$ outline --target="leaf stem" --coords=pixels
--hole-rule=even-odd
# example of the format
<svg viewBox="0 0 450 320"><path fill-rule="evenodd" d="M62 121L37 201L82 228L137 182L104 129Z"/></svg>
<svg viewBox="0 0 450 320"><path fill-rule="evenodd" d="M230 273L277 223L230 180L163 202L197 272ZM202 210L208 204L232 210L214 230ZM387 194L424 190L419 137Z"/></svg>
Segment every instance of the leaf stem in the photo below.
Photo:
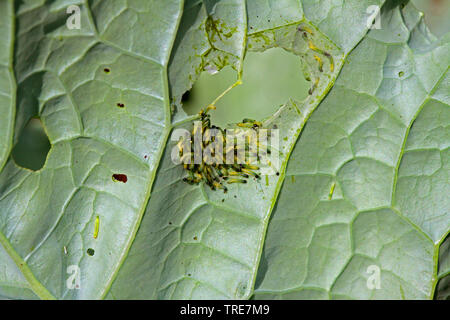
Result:
<svg viewBox="0 0 450 320"><path fill-rule="evenodd" d="M216 103L225 95L231 90L235 87L241 84L242 84L241 76L239 76L237 81L234 83L218 96L213 102L208 105L211 106L215 106Z"/></svg>

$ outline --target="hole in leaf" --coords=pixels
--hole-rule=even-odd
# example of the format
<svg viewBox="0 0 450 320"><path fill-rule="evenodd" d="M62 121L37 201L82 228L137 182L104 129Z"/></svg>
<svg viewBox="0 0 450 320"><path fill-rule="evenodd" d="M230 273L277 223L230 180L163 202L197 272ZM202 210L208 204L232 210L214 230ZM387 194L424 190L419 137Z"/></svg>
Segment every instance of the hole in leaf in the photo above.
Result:
<svg viewBox="0 0 450 320"><path fill-rule="evenodd" d="M182 96L182 103L187 103L191 98L191 91L186 91Z"/></svg>
<svg viewBox="0 0 450 320"><path fill-rule="evenodd" d="M39 118L32 118L24 128L20 135L17 143L14 147L12 154L15 161L19 166L36 171L40 169L44 166L48 153L51 147L49 140L42 124Z"/></svg>
<svg viewBox="0 0 450 320"><path fill-rule="evenodd" d="M310 84L303 76L302 63L299 57L280 48L274 48L263 52L248 52L244 61L242 84L234 88L223 97L216 105L217 109L211 113L211 119L214 124L224 127L229 124L238 122L244 118L262 119L271 115L290 98L301 101L307 97ZM190 115L196 114L210 103L227 88L236 81L236 71L228 66L215 75L203 72L188 94L183 96L183 109Z"/></svg>
<svg viewBox="0 0 450 320"><path fill-rule="evenodd" d="M118 182L117 181L125 183L127 182L127 175L123 174L113 174L112 178L114 182Z"/></svg>
<svg viewBox="0 0 450 320"><path fill-rule="evenodd" d="M104 68L104 72L106 73L110 73L111 70L108 68Z"/></svg>
<svg viewBox="0 0 450 320"><path fill-rule="evenodd" d="M117 105L119 108L123 108L126 106L122 103L117 103Z"/></svg>

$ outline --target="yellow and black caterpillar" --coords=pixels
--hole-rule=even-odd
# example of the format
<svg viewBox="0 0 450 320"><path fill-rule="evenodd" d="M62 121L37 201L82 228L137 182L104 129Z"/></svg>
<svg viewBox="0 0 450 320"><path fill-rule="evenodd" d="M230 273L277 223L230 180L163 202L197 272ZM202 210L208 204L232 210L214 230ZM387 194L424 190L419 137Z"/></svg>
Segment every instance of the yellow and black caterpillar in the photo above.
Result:
<svg viewBox="0 0 450 320"><path fill-rule="evenodd" d="M256 134L248 136L243 145L236 145L234 139L229 139L226 129L212 125L208 111L216 107L210 106L204 110L200 110L199 115L201 122L201 126L194 126L191 137L190 143L186 144L191 148L185 151L186 146L182 138L178 143L179 154L183 167L189 175L182 180L189 184L198 184L203 182L213 190L221 189L226 193L228 189L225 184L241 183L245 184L250 177L260 180L259 167L252 164L251 159L260 159L256 151L249 146L253 144L259 148L259 142ZM218 155L213 152L212 153L215 158L222 157L222 161L212 161L202 154L201 163L194 163L194 154L192 151L193 140L196 135L201 134L202 140L202 149L209 148L216 151L215 144L220 142L222 153ZM260 122L250 119L244 119L233 131L238 134L250 129L258 133L259 128L263 125ZM238 163L238 153L245 154L245 159L244 163ZM214 129L222 133L217 136L212 136L210 132ZM223 160L232 159L231 163ZM269 149L266 153L270 153Z"/></svg>

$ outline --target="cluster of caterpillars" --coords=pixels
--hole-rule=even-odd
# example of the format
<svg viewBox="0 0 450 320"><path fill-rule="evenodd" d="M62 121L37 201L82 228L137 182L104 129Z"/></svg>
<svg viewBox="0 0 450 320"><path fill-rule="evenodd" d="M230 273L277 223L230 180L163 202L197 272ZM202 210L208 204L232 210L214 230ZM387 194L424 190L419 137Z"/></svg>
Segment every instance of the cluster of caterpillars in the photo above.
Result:
<svg viewBox="0 0 450 320"><path fill-rule="evenodd" d="M190 150L183 150L184 141L183 138L177 144L181 161L188 176L182 179L184 182L194 185L203 182L213 190L217 190L222 189L225 194L228 190L225 184L241 183L245 184L250 177L260 180L259 167L253 164L252 158L259 160L258 154L248 145L254 142L259 149L258 135L249 135L242 146L236 145L234 139L230 141L227 134L227 129L223 129L211 124L210 115L208 111L216 108L211 105L204 110L199 111L199 115L201 122L201 127L194 126L191 137L190 145ZM214 144L218 142L216 139L221 139L223 155L218 155L214 154L213 157L222 156L222 161L218 162L211 161L202 155L201 163L195 164L192 149L193 141L193 137L198 134L197 130L201 130L202 142L202 147L214 149ZM243 121L237 124L237 128L233 129L235 134L240 132L244 134L246 130L255 130L258 134L258 130L263 126L261 122L250 119L243 119ZM238 163L237 155L239 151L243 151L245 155L245 163ZM211 136L210 131L216 129L222 133L217 137ZM234 159L233 163L226 163L225 159L230 159ZM251 141L252 137L256 137L256 141ZM267 151L270 155L270 147Z"/></svg>
<svg viewBox="0 0 450 320"><path fill-rule="evenodd" d="M313 36L313 31L309 28L305 26L298 26L297 29L302 35L303 39L308 43L308 48L318 54L314 54L313 57L318 63L319 72L323 72L323 61L321 57L322 56L326 57L329 61L330 67L330 71L333 72L334 70L334 60L331 54L315 46L311 40L307 35ZM317 77L314 82L312 86L309 90L310 96L318 86L319 82L319 77Z"/></svg>

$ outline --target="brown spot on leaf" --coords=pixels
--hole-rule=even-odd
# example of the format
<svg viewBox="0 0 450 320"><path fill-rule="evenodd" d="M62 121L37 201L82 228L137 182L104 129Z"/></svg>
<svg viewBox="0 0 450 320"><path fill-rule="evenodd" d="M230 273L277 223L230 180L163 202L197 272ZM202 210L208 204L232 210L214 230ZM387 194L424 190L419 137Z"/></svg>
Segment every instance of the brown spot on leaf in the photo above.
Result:
<svg viewBox="0 0 450 320"><path fill-rule="evenodd" d="M121 182L126 183L128 179L127 180L127 175L123 174L113 174L112 178L113 180L113 181L117 182L117 181Z"/></svg>

